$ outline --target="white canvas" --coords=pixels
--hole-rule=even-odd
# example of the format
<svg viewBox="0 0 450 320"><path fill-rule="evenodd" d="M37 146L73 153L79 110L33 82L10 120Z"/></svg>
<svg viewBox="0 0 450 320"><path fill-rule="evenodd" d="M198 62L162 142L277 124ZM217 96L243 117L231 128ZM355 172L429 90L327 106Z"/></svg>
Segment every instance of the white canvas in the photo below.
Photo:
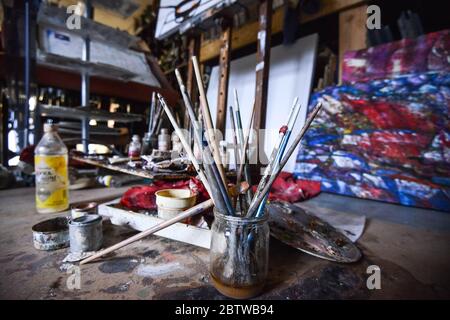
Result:
<svg viewBox="0 0 450 320"><path fill-rule="evenodd" d="M313 34L298 40L291 46L279 45L271 49L271 59L269 77L269 87L265 127L276 131L266 130L264 149L267 158L269 157L278 136L277 131L285 123L294 98L298 95L302 108L287 148L289 148L292 142L301 129L305 121L307 106L311 90L318 39L318 34ZM228 105L234 104L233 89L237 89L239 97L244 129L251 115L251 107L255 94L255 82L256 54L231 61L228 99ZM219 75L219 67L215 66L212 70L207 95L211 110L211 115L214 122L216 118ZM284 168L285 171L294 172L297 150L291 157ZM226 140L231 143L232 139L230 132L231 125L227 109L226 126L227 131Z"/></svg>

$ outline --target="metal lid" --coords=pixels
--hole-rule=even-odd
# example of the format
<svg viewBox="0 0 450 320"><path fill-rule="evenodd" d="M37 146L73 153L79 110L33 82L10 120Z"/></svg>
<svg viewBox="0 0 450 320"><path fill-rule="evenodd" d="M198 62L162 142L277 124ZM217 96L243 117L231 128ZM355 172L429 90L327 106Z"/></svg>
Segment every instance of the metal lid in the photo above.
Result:
<svg viewBox="0 0 450 320"><path fill-rule="evenodd" d="M80 212L84 212L89 211L96 208L99 205L95 202L86 202L88 203L83 203L75 205L72 206L71 210L73 211Z"/></svg>
<svg viewBox="0 0 450 320"><path fill-rule="evenodd" d="M102 220L102 217L99 215L91 214L89 215L82 216L71 220L69 223L71 225L78 225L78 226L91 224Z"/></svg>

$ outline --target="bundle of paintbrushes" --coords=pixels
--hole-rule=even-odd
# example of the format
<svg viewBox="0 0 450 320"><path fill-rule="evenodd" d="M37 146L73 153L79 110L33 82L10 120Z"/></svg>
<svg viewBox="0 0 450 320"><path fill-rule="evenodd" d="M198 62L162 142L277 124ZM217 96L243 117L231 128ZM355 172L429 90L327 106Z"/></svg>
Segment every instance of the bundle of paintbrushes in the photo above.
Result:
<svg viewBox="0 0 450 320"><path fill-rule="evenodd" d="M251 186L248 158L248 151L249 139L253 118L255 114L255 104L253 106L245 137L241 117L237 90L234 91L234 108L230 106L230 115L233 134L235 159L237 168L236 187L229 187L221 160L218 143L212 121L208 102L197 59L194 55L192 59L199 95L201 113L202 117L197 117L194 111L192 101L181 78L179 71L175 70L176 76L184 103L189 115L194 134L194 141L201 150L202 159L200 161L195 157L190 144L177 123L172 112L161 95L157 95L161 105L168 117L181 141L181 142L200 178L211 197L216 207L220 212L233 216L240 216L249 218L262 216L270 188L301 140L320 109L321 105L317 104L308 117L303 128L285 153L291 134L300 110L300 106L296 97L291 109L286 124L280 128L278 140L270 157L268 165L254 195L249 187L242 195L240 189L243 179Z"/></svg>
<svg viewBox="0 0 450 320"><path fill-rule="evenodd" d="M235 110L230 106L230 114L232 125L237 174L235 187L229 187L221 160L218 143L212 121L208 103L197 60L193 57L193 65L198 87L202 122L198 120L194 112L191 99L177 69L175 71L184 103L189 115L194 134L194 141L201 150L201 162L195 157L191 147L162 96L158 94L158 98L161 104L180 139L182 144L206 189L214 202L216 213L216 219L214 223L211 245L210 271L216 287L224 292L240 292L239 297L250 296L262 287L262 281L267 271L267 263L268 227L260 226L259 221L265 221L265 206L270 188L275 180L303 137L320 108L318 104L308 118L305 125L285 154L289 139L300 110L299 99L295 99L286 124L280 128L278 141L273 151L268 165L254 195L249 187L241 193L242 180L251 186L248 156L248 147L252 124L255 113L255 103L253 106L247 132L244 137L238 97L235 89Z"/></svg>

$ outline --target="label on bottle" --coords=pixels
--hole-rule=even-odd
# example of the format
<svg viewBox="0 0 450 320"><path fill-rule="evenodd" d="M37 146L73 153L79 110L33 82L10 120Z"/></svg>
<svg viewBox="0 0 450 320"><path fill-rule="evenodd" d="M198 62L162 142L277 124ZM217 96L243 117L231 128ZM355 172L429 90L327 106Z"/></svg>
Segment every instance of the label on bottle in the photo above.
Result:
<svg viewBox="0 0 450 320"><path fill-rule="evenodd" d="M68 188L67 155L35 155L36 192L36 205L38 209L58 209L63 210L68 207Z"/></svg>

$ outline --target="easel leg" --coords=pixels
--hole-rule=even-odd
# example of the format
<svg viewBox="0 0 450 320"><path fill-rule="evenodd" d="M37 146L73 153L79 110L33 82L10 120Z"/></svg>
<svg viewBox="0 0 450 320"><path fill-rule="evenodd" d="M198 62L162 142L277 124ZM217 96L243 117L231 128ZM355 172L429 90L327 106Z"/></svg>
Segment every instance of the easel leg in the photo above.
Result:
<svg viewBox="0 0 450 320"><path fill-rule="evenodd" d="M253 129L258 133L256 136L256 153L259 160L260 150L260 146L262 152L264 152L262 147L265 141L260 141L259 130L265 128L265 122L267 102L269 78L270 60L271 38L272 12L272 0L264 0L260 2L259 11L259 29L257 43L256 83L255 102L255 118L253 124Z"/></svg>
<svg viewBox="0 0 450 320"><path fill-rule="evenodd" d="M221 131L224 136L225 134L225 129L227 106L227 101L229 78L230 69L231 47L232 28L231 24L227 21L222 23L221 45L220 50L219 62L220 70L219 86L218 97L218 104L216 122L216 129Z"/></svg>

